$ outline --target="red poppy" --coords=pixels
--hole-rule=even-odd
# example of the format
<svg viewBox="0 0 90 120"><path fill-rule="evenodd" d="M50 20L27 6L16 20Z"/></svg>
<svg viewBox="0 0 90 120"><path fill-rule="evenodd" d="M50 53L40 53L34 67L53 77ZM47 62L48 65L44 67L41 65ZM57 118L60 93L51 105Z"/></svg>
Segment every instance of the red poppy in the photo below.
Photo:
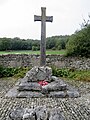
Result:
<svg viewBox="0 0 90 120"><path fill-rule="evenodd" d="M44 80L37 82L42 86L44 86L48 84L49 83Z"/></svg>

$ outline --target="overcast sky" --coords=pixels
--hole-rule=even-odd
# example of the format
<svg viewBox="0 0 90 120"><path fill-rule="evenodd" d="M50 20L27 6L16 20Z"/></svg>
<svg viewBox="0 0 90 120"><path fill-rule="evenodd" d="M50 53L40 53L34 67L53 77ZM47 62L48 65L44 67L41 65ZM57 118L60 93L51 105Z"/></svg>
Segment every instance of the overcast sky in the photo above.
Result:
<svg viewBox="0 0 90 120"><path fill-rule="evenodd" d="M80 25L83 21L83 19L88 19L88 14L90 14L90 0L0 0L0 37L12 37L10 38L18 37L26 39L30 38L31 39L40 39L41 33L41 23L39 22L34 22L34 15L41 15L41 7L46 7L46 12L47 16L53 16L53 22L51 23L46 23L47 27L46 32L46 36L48 37L50 36L72 34L78 29L80 29Z"/></svg>

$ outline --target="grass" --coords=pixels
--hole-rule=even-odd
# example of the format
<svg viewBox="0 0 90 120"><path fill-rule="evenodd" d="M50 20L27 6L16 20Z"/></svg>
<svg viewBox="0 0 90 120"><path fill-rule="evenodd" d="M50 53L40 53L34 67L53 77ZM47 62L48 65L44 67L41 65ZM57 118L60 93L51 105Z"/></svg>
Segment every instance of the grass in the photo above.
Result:
<svg viewBox="0 0 90 120"><path fill-rule="evenodd" d="M57 68L54 66L52 66L52 71L54 76L65 78L68 80L75 80L82 81L86 81L90 82L90 70L78 70L74 69L62 68Z"/></svg>
<svg viewBox="0 0 90 120"><path fill-rule="evenodd" d="M81 81L86 81L90 82L90 70L75 70L74 72L70 72L70 76L69 74L68 78Z"/></svg>
<svg viewBox="0 0 90 120"><path fill-rule="evenodd" d="M1 56L2 55L9 54L40 54L40 51L36 51L28 50L18 50L16 51L0 51ZM63 50L47 50L46 52L47 56L48 54L52 54L53 56L53 54L57 55L58 54L65 55L65 52L67 51Z"/></svg>
<svg viewBox="0 0 90 120"><path fill-rule="evenodd" d="M54 76L61 77L63 79L70 80L81 81L90 82L90 70L76 70L65 68L55 68L57 67L52 66L52 73ZM2 66L0 66L0 78L7 77L12 77L12 76L16 78L23 78L25 75L27 71L31 69L30 67L26 67L12 68L6 68Z"/></svg>

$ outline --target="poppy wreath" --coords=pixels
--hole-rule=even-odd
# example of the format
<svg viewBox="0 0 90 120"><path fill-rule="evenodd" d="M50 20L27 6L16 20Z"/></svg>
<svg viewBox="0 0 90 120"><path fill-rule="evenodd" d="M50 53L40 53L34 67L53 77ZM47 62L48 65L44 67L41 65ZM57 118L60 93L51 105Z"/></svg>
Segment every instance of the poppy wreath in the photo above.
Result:
<svg viewBox="0 0 90 120"><path fill-rule="evenodd" d="M37 82L42 86L44 86L48 84L49 83L44 80Z"/></svg>

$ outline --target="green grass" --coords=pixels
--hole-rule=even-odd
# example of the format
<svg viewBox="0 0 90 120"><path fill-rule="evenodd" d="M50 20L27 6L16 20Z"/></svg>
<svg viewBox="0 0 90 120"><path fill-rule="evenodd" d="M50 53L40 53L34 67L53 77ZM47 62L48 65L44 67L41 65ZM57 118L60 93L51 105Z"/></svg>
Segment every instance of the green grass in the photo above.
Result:
<svg viewBox="0 0 90 120"><path fill-rule="evenodd" d="M0 51L1 56L2 55L7 54L40 54L40 51L36 51L26 50L18 50L20 51L16 50L18 51ZM65 50L48 50L47 49L46 54L59 54L64 55L65 54Z"/></svg>
<svg viewBox="0 0 90 120"><path fill-rule="evenodd" d="M82 81L86 81L90 82L90 70L75 70L74 72L70 72L70 75L68 77L71 79Z"/></svg>
<svg viewBox="0 0 90 120"><path fill-rule="evenodd" d="M79 70L73 69L63 68L59 69L61 68L57 68L54 66L52 66L52 72L54 76L65 78L68 80L75 80L82 81L86 81L90 82L90 70Z"/></svg>
<svg viewBox="0 0 90 120"><path fill-rule="evenodd" d="M52 73L53 75L61 78L61 79L72 80L79 81L90 82L90 70L77 70L73 69L63 68L59 69L61 68L56 68L55 66L51 66L52 68ZM27 71L31 69L31 67L23 67L13 68L9 68L1 66L0 67L0 78L7 77L12 77L12 76L16 78L23 78L25 75Z"/></svg>

